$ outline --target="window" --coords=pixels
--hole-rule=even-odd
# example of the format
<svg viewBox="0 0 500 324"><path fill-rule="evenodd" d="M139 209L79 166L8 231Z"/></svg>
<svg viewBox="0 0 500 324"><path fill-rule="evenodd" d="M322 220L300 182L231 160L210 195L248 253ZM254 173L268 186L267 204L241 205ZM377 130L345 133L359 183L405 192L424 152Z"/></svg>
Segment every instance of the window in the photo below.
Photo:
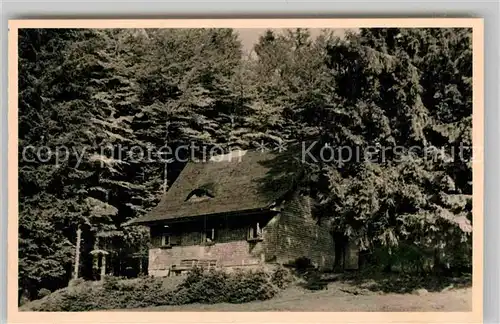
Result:
<svg viewBox="0 0 500 324"><path fill-rule="evenodd" d="M160 245L163 247L170 246L171 244L171 238L170 234L164 234L161 236L161 240Z"/></svg>
<svg viewBox="0 0 500 324"><path fill-rule="evenodd" d="M214 228L207 228L204 237L204 242L208 243L212 243L215 242L216 238L216 229Z"/></svg>
<svg viewBox="0 0 500 324"><path fill-rule="evenodd" d="M218 239L218 230L216 227L208 226L207 227L204 232L203 230L201 233L201 243L205 245L210 245L215 244L215 243Z"/></svg>
<svg viewBox="0 0 500 324"><path fill-rule="evenodd" d="M249 227L248 238L248 240L261 240L262 238L262 228L261 230L260 225L258 222Z"/></svg>

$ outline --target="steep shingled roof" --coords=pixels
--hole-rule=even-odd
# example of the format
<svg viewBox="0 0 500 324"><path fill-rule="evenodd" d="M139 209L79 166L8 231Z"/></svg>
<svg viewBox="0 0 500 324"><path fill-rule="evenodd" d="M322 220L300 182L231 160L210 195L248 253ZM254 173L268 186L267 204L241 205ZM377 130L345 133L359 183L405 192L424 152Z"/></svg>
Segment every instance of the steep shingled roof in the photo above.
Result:
<svg viewBox="0 0 500 324"><path fill-rule="evenodd" d="M213 214L231 213L270 208L272 204L290 190L297 175L297 168L292 166L294 161L291 154L254 151L235 151L239 153L231 155L220 156L221 160L202 162L189 162L182 171L179 176L157 206L144 216L131 222L131 224L143 224L157 221ZM209 195L201 198L196 196L186 199L197 189L202 189Z"/></svg>

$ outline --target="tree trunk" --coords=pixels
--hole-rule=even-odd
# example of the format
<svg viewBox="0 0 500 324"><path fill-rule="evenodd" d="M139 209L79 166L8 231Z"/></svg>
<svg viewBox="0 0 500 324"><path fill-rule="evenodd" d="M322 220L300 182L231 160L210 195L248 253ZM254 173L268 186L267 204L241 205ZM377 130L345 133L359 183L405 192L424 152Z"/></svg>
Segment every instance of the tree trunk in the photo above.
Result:
<svg viewBox="0 0 500 324"><path fill-rule="evenodd" d="M103 281L105 276L106 270L106 254L102 253L101 259L102 257L101 267L101 271L100 280Z"/></svg>
<svg viewBox="0 0 500 324"><path fill-rule="evenodd" d="M93 265L92 270L93 280L97 280L99 265L99 256L96 252L96 254L93 254ZM94 245L93 250L95 251L99 249L99 237L95 237Z"/></svg>
<svg viewBox="0 0 500 324"><path fill-rule="evenodd" d="M77 231L76 246L75 250L74 267L74 272L73 279L78 279L79 273L80 254L81 236L81 230L79 225Z"/></svg>

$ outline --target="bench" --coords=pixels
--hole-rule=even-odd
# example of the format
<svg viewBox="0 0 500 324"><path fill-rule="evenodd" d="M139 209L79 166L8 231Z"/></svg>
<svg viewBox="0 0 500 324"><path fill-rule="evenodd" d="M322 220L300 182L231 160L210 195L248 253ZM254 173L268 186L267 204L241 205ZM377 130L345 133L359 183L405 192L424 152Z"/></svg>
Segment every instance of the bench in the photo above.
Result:
<svg viewBox="0 0 500 324"><path fill-rule="evenodd" d="M171 268L171 272L177 275L185 271L189 271L195 267L199 267L205 269L211 269L217 267L217 260L205 259L185 259L180 261L181 262L177 265L172 265Z"/></svg>
<svg viewBox="0 0 500 324"><path fill-rule="evenodd" d="M211 269L217 267L217 260L198 260L197 266L206 269Z"/></svg>

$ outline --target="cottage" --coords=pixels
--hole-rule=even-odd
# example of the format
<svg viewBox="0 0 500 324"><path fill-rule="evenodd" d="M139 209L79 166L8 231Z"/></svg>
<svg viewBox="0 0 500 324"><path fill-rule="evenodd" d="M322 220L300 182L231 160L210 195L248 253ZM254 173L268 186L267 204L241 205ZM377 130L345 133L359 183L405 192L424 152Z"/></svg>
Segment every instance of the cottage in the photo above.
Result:
<svg viewBox="0 0 500 324"><path fill-rule="evenodd" d="M298 174L290 155L266 153L255 151L234 151L229 154L216 157L207 162L189 162L155 209L132 223L150 227L152 246L149 251L148 274L155 276L165 276L180 273L196 265L207 267L226 267L231 268L256 266L266 263L288 263L302 257L308 258L321 269L332 269L334 262L334 241L327 227L312 217L310 200L308 196L300 193L294 185Z"/></svg>

